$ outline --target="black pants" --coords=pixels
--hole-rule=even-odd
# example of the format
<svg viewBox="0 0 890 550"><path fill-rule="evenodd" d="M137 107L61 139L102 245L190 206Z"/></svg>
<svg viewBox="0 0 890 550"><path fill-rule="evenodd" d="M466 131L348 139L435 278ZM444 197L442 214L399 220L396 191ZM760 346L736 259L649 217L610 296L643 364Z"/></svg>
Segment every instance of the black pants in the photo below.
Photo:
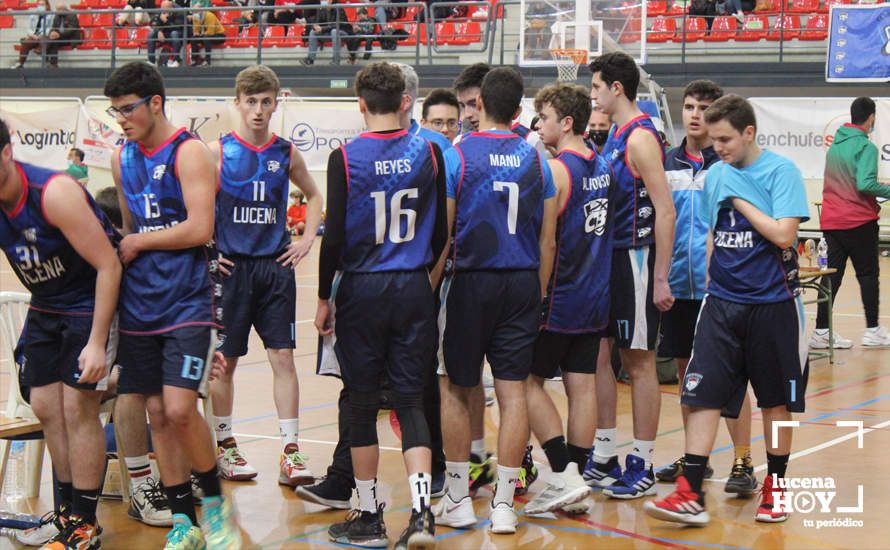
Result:
<svg viewBox="0 0 890 550"><path fill-rule="evenodd" d="M832 299L838 294L844 275L848 259L852 261L860 287L860 291L866 319L866 326L870 328L878 326L879 299L878 224L876 220L855 228L844 230L827 230L823 232L828 248L828 267L837 269L836 273L828 276L832 290ZM820 303L818 307L816 328L823 329L828 328L828 303Z"/></svg>

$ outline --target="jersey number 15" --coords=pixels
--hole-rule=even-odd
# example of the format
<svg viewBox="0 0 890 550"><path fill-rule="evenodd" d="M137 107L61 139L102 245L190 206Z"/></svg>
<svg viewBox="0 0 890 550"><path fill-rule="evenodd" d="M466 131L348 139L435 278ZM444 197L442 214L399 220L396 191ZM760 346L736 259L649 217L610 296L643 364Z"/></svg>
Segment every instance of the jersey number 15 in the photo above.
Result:
<svg viewBox="0 0 890 550"><path fill-rule="evenodd" d="M418 188L401 189L394 193L389 202L389 208L387 209L386 191L378 191L369 193L374 202L375 216L375 236L376 244L384 244L388 227L389 240L393 243L400 243L410 241L415 237L415 224L417 216L416 210L403 207L404 198L417 199L419 195ZM405 234L401 235L402 221L403 217L405 221ZM389 211L389 219L387 219L387 210Z"/></svg>

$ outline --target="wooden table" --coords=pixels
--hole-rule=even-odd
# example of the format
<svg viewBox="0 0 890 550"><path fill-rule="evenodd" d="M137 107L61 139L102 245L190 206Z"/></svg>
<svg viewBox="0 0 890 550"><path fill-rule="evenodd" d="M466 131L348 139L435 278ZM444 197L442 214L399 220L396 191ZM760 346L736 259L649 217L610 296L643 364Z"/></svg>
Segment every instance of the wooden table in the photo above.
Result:
<svg viewBox="0 0 890 550"><path fill-rule="evenodd" d="M42 430L40 423L37 419L19 418L9 418L4 415L0 415L0 439L7 438L34 432Z"/></svg>
<svg viewBox="0 0 890 550"><path fill-rule="evenodd" d="M801 269L799 272L800 286L802 290L809 289L815 290L817 294L815 299L804 301L803 304L816 304L827 303L828 311L828 351L809 351L809 358L813 360L825 358L828 358L830 366L834 364L833 331L833 304L831 282L826 276L836 273L838 269L830 268L819 270L809 270Z"/></svg>

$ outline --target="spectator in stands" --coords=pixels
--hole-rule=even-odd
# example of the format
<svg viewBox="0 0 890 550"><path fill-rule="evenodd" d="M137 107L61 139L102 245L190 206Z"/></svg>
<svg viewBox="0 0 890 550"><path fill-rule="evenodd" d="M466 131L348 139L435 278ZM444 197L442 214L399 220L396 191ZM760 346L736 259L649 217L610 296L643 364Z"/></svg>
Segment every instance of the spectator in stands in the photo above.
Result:
<svg viewBox="0 0 890 550"><path fill-rule="evenodd" d="M300 0L275 0L274 4L277 8L268 13L266 21L267 25L279 25L287 27L295 22L297 18L296 8Z"/></svg>
<svg viewBox="0 0 890 550"><path fill-rule="evenodd" d="M262 11L254 9L249 11L242 11L240 18L234 19L239 26L239 33L245 28L256 24L262 19L265 21L270 11ZM236 0L236 3L242 6L259 7L270 7L275 6L276 0Z"/></svg>
<svg viewBox="0 0 890 550"><path fill-rule="evenodd" d="M207 9L198 9L188 16L192 24L192 34L189 40L192 51L191 66L211 66L211 50L214 45L221 45L225 42L226 36L222 25L216 15ZM197 8L203 0L193 0L192 7ZM202 48L206 53L201 55Z"/></svg>
<svg viewBox="0 0 890 550"><path fill-rule="evenodd" d="M422 108L421 126L428 129L441 133L450 141L454 141L460 126L460 107L456 96L452 91L440 88L431 91L424 100Z"/></svg>
<svg viewBox="0 0 890 550"><path fill-rule="evenodd" d="M320 44L329 41L333 43L333 54L332 65L340 65L341 40L352 34L352 27L346 20L345 14L339 14L342 21L338 22L338 14L336 8L328 7L338 4L338 0L320 0L320 4L324 7L303 10L306 21L304 36L308 39L309 49L307 57L300 62L304 65L313 65Z"/></svg>
<svg viewBox="0 0 890 550"><path fill-rule="evenodd" d="M123 11L117 14L116 20L117 26L144 25L149 24L151 18L149 14L144 11L156 8L155 0L127 0L127 4L123 7Z"/></svg>
<svg viewBox="0 0 890 550"><path fill-rule="evenodd" d="M733 15L740 23L744 24L744 19L743 4L742 0L724 0L721 2L716 4L716 12L726 15ZM754 4L752 1L748 1L748 12L752 9Z"/></svg>
<svg viewBox="0 0 890 550"><path fill-rule="evenodd" d="M716 4L716 0L691 0L688 15L691 17L704 17L706 21L709 31L710 29L717 11Z"/></svg>
<svg viewBox="0 0 890 550"><path fill-rule="evenodd" d="M355 54L362 42L364 42L365 52L363 56L364 61L371 58L372 44L376 38L374 35L378 34L377 27L379 19L371 18L366 7L358 8L356 21L353 27L353 31L358 37L347 40L348 49L350 50L349 63L352 64L355 62ZM376 8L376 12L384 12L383 8ZM380 28L383 29L382 23Z"/></svg>
<svg viewBox="0 0 890 550"><path fill-rule="evenodd" d="M182 48L185 17L182 12L171 11L177 7L171 0L164 0L161 4L161 9L168 10L155 14L151 22L152 29L147 40L148 59L151 64L156 64L156 51L160 46L160 65L165 65L169 67L177 67L181 64L180 53Z"/></svg>
<svg viewBox="0 0 890 550"><path fill-rule="evenodd" d="M37 18L33 20L33 30L21 40L18 62L12 68L20 68L25 64L29 52L45 50L46 61L51 68L58 68L58 50L64 47L73 47L80 43L82 39L81 29L76 14L69 11L65 5L58 5L55 13L39 14ZM40 11L48 11L52 8L47 0Z"/></svg>
<svg viewBox="0 0 890 550"><path fill-rule="evenodd" d="M39 42L43 36L47 33L47 29L51 28L53 17L52 8L48 0L44 0L35 6L33 14L29 16L29 27L26 35L20 39L21 50L23 49L26 42ZM13 69L21 68L24 63L21 59L12 65Z"/></svg>
<svg viewBox="0 0 890 550"><path fill-rule="evenodd" d="M588 124L588 138L590 147L600 153L609 137L610 130L612 126L611 120L609 115L594 107L591 112L591 115Z"/></svg>
<svg viewBox="0 0 890 550"><path fill-rule="evenodd" d="M288 195L292 201L287 210L286 217L287 229L294 235L302 235L305 228L305 222L307 209L307 205L301 192L294 190Z"/></svg>
<svg viewBox="0 0 890 550"><path fill-rule="evenodd" d="M67 157L68 161L68 167L65 171L84 186L88 181L88 167L84 164L85 154L83 150L76 148L72 148L69 152Z"/></svg>

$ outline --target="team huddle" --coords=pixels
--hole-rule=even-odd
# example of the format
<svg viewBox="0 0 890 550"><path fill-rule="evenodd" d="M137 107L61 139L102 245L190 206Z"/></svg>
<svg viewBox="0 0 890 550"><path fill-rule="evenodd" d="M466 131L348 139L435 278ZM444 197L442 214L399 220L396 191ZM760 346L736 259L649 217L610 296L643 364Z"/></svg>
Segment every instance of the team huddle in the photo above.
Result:
<svg viewBox="0 0 890 550"><path fill-rule="evenodd" d="M536 93L534 129L518 125L524 84L516 69L473 64L456 79L453 99L424 106L422 126L411 117L419 86L413 67L391 63L371 63L355 75L355 90L367 130L330 154L315 324L320 336L318 372L340 376L339 441L325 479L317 484L299 447L299 387L294 363L296 291L293 269L309 252L322 219L322 197L295 146L268 129L281 89L276 74L265 66L248 67L236 79L237 129L208 146L164 117L165 86L156 68L140 62L115 69L104 88L127 140L111 162L118 200L107 208L66 175L13 160L8 127L0 124L0 244L32 298L22 341L32 407L43 425L61 497L56 510L26 538L47 549L98 549L101 531L95 517L105 447L98 407L115 363L118 430L145 432L146 410L161 480L152 479L145 449L121 449L132 478L131 516L151 525L171 526L165 549L238 549L242 544L233 504L221 491L220 478L237 482L257 477L232 435L233 373L255 327L271 363L282 447L278 481L306 500L348 511L354 488L359 506L327 531L333 543L385 548L389 542L377 490L379 410L392 409L398 421L413 510L395 548L434 548L437 525L466 530L478 524L473 502L481 486L495 485L489 513L492 534L515 534L518 522L515 497L526 493L539 474L530 454L533 433L552 469L544 488L530 496L523 513L587 513L593 487L609 498L634 499L656 495L656 480L676 482L676 491L643 507L654 518L696 525L709 522L703 487L720 417L724 415L737 454L724 491L749 496L759 489L750 454L751 412L749 382L763 414L768 466L755 519L781 523L788 513L773 504L790 456L791 431L770 426L803 411L808 369L796 250L797 227L809 215L801 175L790 161L755 145L756 122L751 104L708 81L692 81L683 93L683 120L687 135L679 147L666 152L654 122L637 107L639 68L625 53L608 53L591 62L591 88L558 82ZM678 362L686 447L684 456L656 473L652 463L661 401L655 365L656 351ZM631 380L633 445L623 464L618 459L613 351ZM500 419L496 467L484 444L485 370L490 371ZM291 182L309 199L303 236L293 242L285 224ZM543 383L560 376L569 402L566 424ZM613 130L588 142L588 123L595 112L609 117ZM211 397L209 423L198 413L198 398ZM458 117L465 133L452 138Z"/></svg>

